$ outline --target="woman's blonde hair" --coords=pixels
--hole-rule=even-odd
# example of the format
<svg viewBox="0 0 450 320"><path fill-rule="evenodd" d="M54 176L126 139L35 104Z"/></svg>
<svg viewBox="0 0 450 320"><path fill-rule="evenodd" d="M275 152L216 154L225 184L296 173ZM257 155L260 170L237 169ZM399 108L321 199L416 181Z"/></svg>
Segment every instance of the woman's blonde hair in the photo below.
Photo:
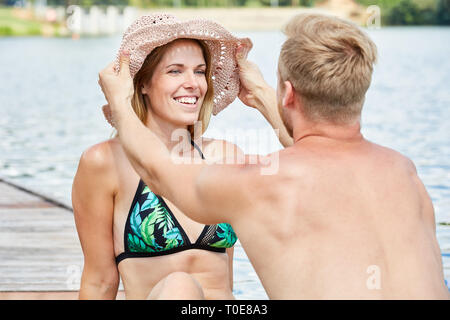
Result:
<svg viewBox="0 0 450 320"><path fill-rule="evenodd" d="M300 93L303 104L305 116L313 121L324 120L336 123L347 123L360 116L366 93L370 85L373 71L373 66L377 58L377 48L370 38L354 24L335 17L316 14L301 14L291 19L285 28L284 32L287 38L281 49L278 67L280 74L280 82L287 81L291 82L296 92Z"/></svg>
<svg viewBox="0 0 450 320"><path fill-rule="evenodd" d="M151 80L156 67L173 42L180 40L188 40L197 42L200 46L206 63L206 73L205 75L208 88L199 113L198 121L200 121L202 126L201 135L205 132L209 124L214 104L213 102L214 92L212 79L211 60L211 56L208 47L203 41L195 39L178 39L154 49L146 58L142 66L133 79L134 89L134 94L131 101L132 107L138 117L144 124L147 119L148 112L148 108L141 90L143 85ZM194 125L189 125L188 129L191 135L192 139L194 139Z"/></svg>

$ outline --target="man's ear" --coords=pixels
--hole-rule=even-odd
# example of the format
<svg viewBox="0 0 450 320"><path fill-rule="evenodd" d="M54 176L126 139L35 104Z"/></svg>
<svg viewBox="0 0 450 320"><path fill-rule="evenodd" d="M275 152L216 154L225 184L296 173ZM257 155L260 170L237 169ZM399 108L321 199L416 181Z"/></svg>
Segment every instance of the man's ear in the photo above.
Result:
<svg viewBox="0 0 450 320"><path fill-rule="evenodd" d="M295 104L295 90L291 82L289 81L284 81L284 91L282 99L282 103L283 107L290 109L294 108Z"/></svg>

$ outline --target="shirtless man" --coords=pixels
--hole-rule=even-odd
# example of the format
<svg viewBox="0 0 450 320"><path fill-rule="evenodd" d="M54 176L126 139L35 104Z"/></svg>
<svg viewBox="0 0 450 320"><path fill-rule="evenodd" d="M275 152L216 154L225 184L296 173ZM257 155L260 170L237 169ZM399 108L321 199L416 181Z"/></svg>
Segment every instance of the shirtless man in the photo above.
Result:
<svg viewBox="0 0 450 320"><path fill-rule="evenodd" d="M365 95L370 85L373 67L376 60L376 47L370 39L353 24L331 17L310 14L297 16L290 21L285 30L287 38L282 48L278 65L278 87L276 92L267 85L253 65L240 56L242 90L240 96L244 103L259 109L265 115L279 111L280 121L271 124L281 130L281 141L286 146L293 145L269 156L278 160L278 170L273 174L261 174L267 164L263 161L254 164L247 155L244 164L182 164L178 161L171 161L170 151L148 130L143 126L130 108L132 85L126 56L122 58L120 74L116 75L111 64L100 73L100 84L110 107L121 142L135 169L152 190L167 198L193 219L206 224L228 222L233 226L270 299L448 299L450 295L444 283L441 255L435 234L435 222L433 206L412 162L398 152L367 141L361 134L360 117ZM292 139L284 135L286 129Z"/></svg>

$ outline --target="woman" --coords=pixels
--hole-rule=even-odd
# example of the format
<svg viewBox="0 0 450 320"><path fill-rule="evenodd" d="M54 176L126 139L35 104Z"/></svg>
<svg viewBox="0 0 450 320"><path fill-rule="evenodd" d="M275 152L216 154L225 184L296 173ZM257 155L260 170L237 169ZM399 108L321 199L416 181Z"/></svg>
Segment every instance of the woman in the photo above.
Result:
<svg viewBox="0 0 450 320"><path fill-rule="evenodd" d="M83 153L73 184L72 199L76 224L85 259L79 295L80 299L115 299L121 275L127 299L233 299L232 289L233 285L233 246L237 239L231 226L227 224L204 226L190 219L167 200L153 193L134 170L117 137L91 147ZM186 160L201 159L221 159L226 156L224 150L238 152L236 147L226 142L195 137L195 142L191 138L196 120L201 123L201 134L205 131L212 113L216 114L236 97L239 86L234 51L243 40L250 49L249 39L236 39L218 24L204 20L181 22L169 15L151 15L141 17L126 30L120 50L129 50L131 59L130 69L134 84L133 108L140 120L166 144L167 148Z"/></svg>

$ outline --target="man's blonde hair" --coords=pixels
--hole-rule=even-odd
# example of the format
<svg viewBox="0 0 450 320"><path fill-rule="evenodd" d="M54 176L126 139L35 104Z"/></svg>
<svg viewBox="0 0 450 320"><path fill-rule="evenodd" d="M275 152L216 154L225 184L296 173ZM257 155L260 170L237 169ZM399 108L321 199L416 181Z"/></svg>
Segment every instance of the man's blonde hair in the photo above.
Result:
<svg viewBox="0 0 450 320"><path fill-rule="evenodd" d="M291 19L285 28L284 32L287 38L282 47L279 60L280 81L290 81L295 89L300 95L303 103L305 116L312 121L319 121L323 120L335 123L347 123L359 118L364 101L366 92L370 86L374 64L377 58L377 49L372 40L354 24L335 17L317 14L300 14Z"/></svg>

